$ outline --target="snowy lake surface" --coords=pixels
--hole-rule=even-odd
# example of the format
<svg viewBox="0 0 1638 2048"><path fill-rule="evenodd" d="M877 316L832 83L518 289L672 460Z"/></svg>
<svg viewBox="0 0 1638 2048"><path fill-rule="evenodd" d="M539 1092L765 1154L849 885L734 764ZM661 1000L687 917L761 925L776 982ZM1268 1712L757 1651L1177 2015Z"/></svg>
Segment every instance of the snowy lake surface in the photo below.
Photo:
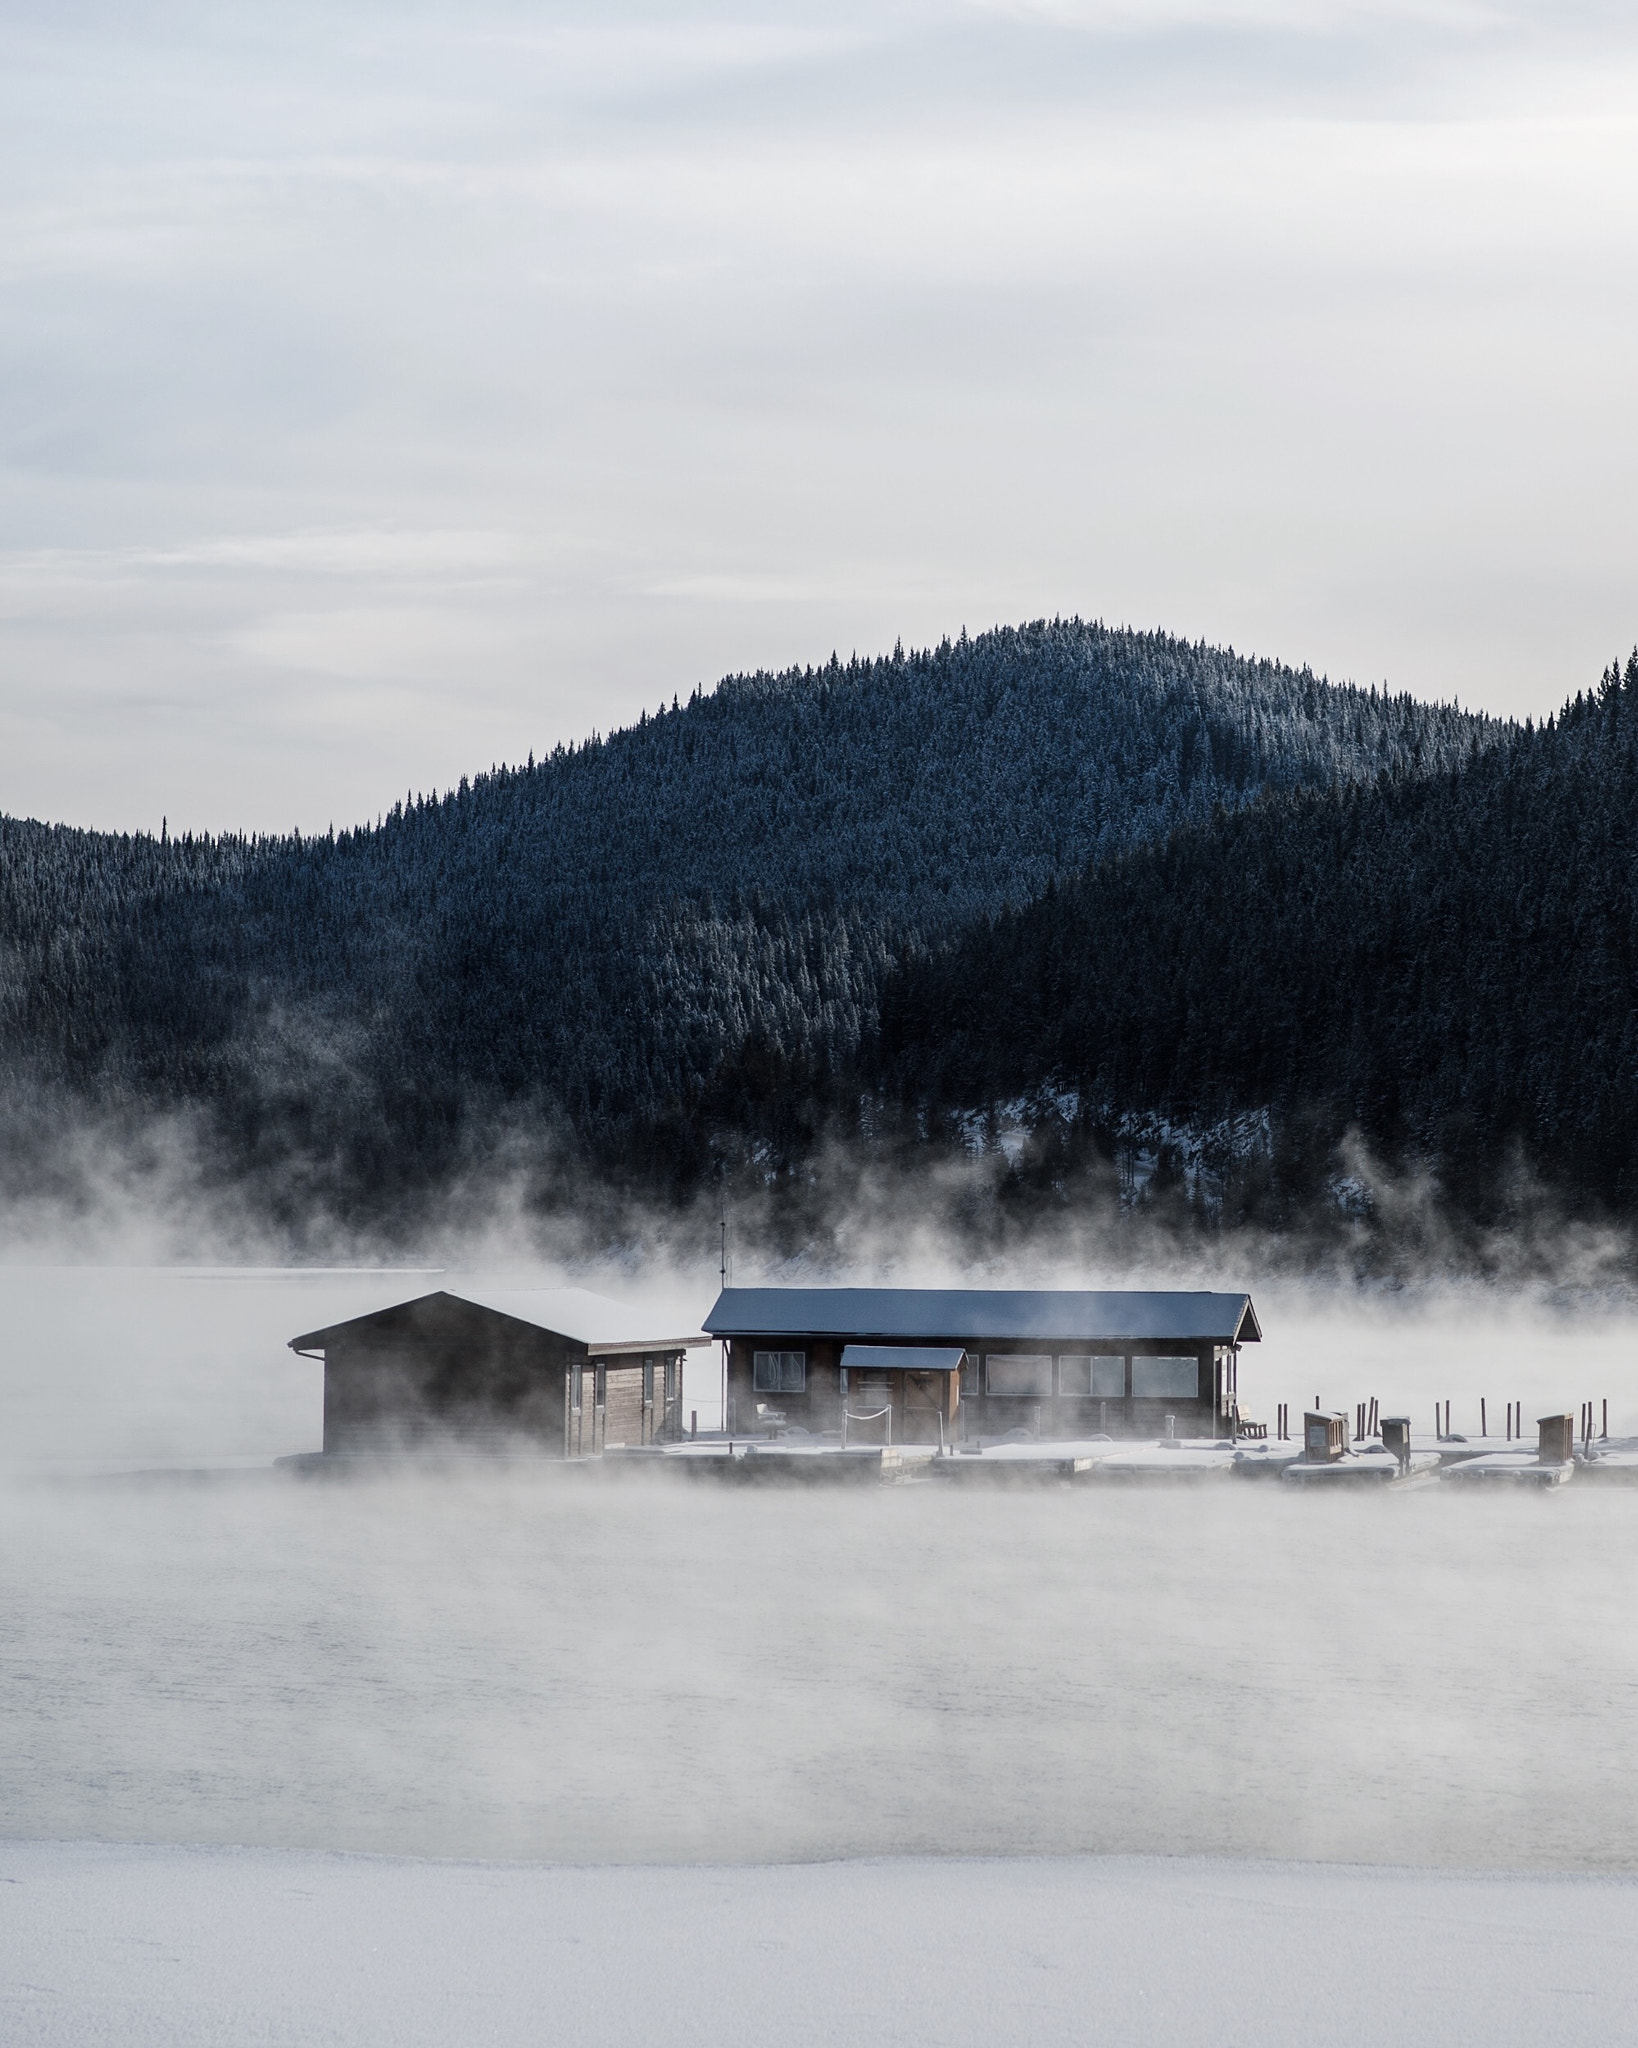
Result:
<svg viewBox="0 0 1638 2048"><path fill-rule="evenodd" d="M1504 1878L1141 1859L1017 1862L901 1860L761 1869L600 1870L419 1863L271 1852L162 1850L0 1842L0 2031L10 2048L219 2048L222 2043L355 2048L531 2048L553 2040L604 2048L651 2040L676 2048L898 2048L1154 2044L1154 2048L1468 2048L1583 2048L1628 2038L1638 1992L1638 1885L1629 1880Z"/></svg>

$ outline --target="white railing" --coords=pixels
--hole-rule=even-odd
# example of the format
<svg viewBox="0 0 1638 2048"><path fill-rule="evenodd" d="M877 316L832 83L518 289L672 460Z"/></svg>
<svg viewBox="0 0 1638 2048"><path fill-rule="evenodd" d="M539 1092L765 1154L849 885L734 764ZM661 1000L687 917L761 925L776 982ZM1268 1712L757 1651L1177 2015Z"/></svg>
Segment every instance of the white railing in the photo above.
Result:
<svg viewBox="0 0 1638 2048"><path fill-rule="evenodd" d="M844 1402L842 1409L842 1448L847 1448L849 1422L874 1421L885 1417L887 1425L886 1436L887 1446L892 1447L892 1413L891 1404L875 1410L856 1412L850 1410Z"/></svg>

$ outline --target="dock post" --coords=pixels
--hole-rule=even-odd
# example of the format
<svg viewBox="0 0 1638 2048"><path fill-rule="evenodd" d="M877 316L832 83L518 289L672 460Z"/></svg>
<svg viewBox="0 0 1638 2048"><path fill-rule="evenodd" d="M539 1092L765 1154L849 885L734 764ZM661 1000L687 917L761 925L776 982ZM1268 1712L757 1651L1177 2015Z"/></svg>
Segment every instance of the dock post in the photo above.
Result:
<svg viewBox="0 0 1638 2048"><path fill-rule="evenodd" d="M1487 1437L1487 1410L1485 1397L1481 1397L1481 1437Z"/></svg>

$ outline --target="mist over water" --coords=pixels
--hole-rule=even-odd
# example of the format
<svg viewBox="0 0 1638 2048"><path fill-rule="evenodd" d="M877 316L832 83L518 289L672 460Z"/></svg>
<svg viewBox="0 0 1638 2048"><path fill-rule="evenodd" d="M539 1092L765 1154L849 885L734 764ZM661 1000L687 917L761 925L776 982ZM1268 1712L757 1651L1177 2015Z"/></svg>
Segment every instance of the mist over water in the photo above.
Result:
<svg viewBox="0 0 1638 2048"><path fill-rule="evenodd" d="M579 1861L778 1860L899 1852L1187 1852L1497 1867L1638 1868L1638 1761L1627 1738L1638 1664L1630 1594L1638 1495L1573 1487L1546 1497L1444 1492L1320 1501L1273 1487L950 1494L931 1484L812 1496L562 1468L477 1464L343 1483L305 1483L271 1471L273 1457L319 1443L319 1368L284 1349L292 1333L464 1277L455 1271L207 1273L0 1269L0 1833ZM1608 1398L1615 1432L1638 1428L1635 1320L1619 1299L1570 1311L1538 1295L1476 1286L1376 1293L1253 1282L1267 1340L1241 1362L1247 1412L1376 1398L1431 1427L1433 1401L1450 1398L1458 1430L1520 1398L1527 1415ZM574 1281L645 1301L670 1325L694 1326L712 1298L715 1273L576 1269ZM684 1403L714 1419L715 1358L694 1353ZM1223 1274L1145 1272L1144 1284L1224 1284ZM214 1476L155 1480L130 1475L168 1465ZM1107 1276L1067 1271L1026 1276L1069 1285Z"/></svg>
<svg viewBox="0 0 1638 2048"><path fill-rule="evenodd" d="M824 1496L494 1468L345 1485L237 1479L206 1486L10 1488L0 1499L1 1828L12 1834L249 1843L563 1861L782 1860L884 1853L1139 1851L1549 1868L1638 1867L1638 1763L1627 1735L1638 1666L1630 1593L1638 1494L1294 1500L1276 1488L951 1495L929 1486Z"/></svg>

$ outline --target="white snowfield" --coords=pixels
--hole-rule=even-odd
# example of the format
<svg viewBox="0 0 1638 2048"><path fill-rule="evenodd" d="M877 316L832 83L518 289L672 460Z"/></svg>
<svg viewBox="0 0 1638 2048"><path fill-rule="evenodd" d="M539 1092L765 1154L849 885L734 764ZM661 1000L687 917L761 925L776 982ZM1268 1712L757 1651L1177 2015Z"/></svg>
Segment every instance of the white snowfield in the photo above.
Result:
<svg viewBox="0 0 1638 2048"><path fill-rule="evenodd" d="M773 1867L593 1868L427 1862L291 1852L16 1842L0 1845L0 2034L9 2048L468 2048L580 2047L751 2048L1133 2044L1133 2048L1471 2048L1565 2048L1630 2040L1638 2004L1638 1880L1494 1876L1187 1859L889 1860Z"/></svg>

